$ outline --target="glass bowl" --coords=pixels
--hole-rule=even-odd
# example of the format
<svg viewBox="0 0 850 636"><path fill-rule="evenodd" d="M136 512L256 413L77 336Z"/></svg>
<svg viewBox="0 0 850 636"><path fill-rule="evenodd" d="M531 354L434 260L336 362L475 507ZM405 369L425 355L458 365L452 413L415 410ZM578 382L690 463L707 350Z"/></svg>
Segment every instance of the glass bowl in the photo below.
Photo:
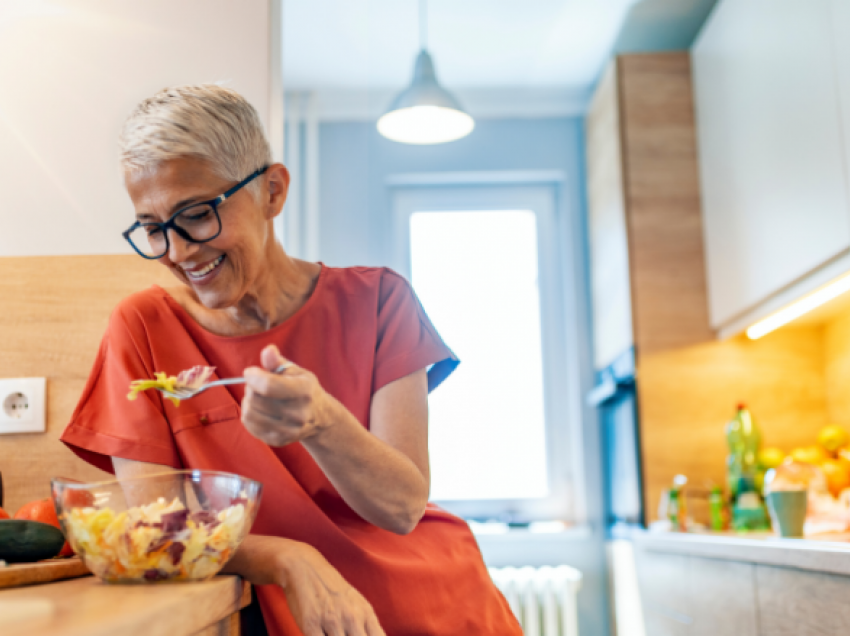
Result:
<svg viewBox="0 0 850 636"><path fill-rule="evenodd" d="M183 470L125 479L87 483L61 478L51 479L53 498L63 532L73 548L93 574L108 582L200 581L210 579L219 572L249 532L258 510L262 489L262 483L234 474L201 470Z"/></svg>

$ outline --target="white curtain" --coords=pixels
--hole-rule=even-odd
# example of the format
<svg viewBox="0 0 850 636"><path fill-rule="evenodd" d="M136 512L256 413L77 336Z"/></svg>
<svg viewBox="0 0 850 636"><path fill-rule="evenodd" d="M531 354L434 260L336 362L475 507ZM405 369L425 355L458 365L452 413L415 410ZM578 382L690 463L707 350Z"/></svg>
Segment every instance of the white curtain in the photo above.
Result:
<svg viewBox="0 0 850 636"><path fill-rule="evenodd" d="M285 121L285 141L284 162L290 172L291 180L287 202L275 228L278 238L290 256L312 261L319 260L319 125L316 96L312 93L289 92L286 96Z"/></svg>

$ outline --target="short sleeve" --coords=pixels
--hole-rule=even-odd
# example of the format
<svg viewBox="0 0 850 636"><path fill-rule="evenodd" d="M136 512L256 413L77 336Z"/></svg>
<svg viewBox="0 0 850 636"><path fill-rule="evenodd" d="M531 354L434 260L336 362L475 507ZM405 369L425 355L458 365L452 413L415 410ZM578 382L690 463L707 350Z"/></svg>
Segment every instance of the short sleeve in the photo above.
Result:
<svg viewBox="0 0 850 636"><path fill-rule="evenodd" d="M82 395L70 421L60 439L84 460L107 472L113 472L111 460L112 456L181 468L181 462L159 394L151 391L141 392L133 402L127 399L131 380L153 377L152 363L146 342L144 326L132 322L120 306L113 313Z"/></svg>
<svg viewBox="0 0 850 636"><path fill-rule="evenodd" d="M428 387L429 393L453 372L459 363L458 359L441 338L426 314L410 285L403 277L389 270L385 270L382 276L379 290L378 329L373 381L373 392L394 381L421 369L428 368Z"/></svg>

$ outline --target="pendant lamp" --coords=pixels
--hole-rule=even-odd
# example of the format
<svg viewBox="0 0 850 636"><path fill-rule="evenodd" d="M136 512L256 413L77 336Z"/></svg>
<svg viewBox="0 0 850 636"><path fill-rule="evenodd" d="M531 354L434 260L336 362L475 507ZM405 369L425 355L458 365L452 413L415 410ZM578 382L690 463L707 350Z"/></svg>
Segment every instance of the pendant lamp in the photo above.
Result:
<svg viewBox="0 0 850 636"><path fill-rule="evenodd" d="M389 109L377 122L378 131L386 138L399 142L413 144L438 144L459 139L469 134L474 129L474 120L461 107L457 101L450 93L440 86L436 78L433 61L426 49L425 36L426 25L425 0L420 0L420 41L421 49L416 59L412 81L409 87L398 95Z"/></svg>

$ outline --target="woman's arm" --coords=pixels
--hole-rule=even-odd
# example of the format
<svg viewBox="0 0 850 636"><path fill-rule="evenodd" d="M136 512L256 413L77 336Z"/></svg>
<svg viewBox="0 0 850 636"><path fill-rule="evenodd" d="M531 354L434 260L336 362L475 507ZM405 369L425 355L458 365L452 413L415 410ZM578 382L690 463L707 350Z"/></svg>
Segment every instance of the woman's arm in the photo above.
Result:
<svg viewBox="0 0 850 636"><path fill-rule="evenodd" d="M322 636L326 634L341 634L347 636L385 636L372 607L358 591L351 586L319 552L307 544L272 536L248 535L222 571L239 575L255 585L277 584L283 589L290 609L304 636ZM127 478L172 471L169 466L134 461L114 457L112 461L117 478Z"/></svg>
<svg viewBox="0 0 850 636"><path fill-rule="evenodd" d="M348 505L366 520L380 527L401 534L412 531L424 513L430 488L427 436L427 376L423 369L384 386L373 396L370 417L371 432L366 430L342 404L323 390L312 372L293 366L278 376L269 372L283 361L276 347L270 346L263 350L261 359L264 369L246 368L247 388L242 407L242 420L249 432L272 446L281 446L298 441L308 450Z"/></svg>
<svg viewBox="0 0 850 636"><path fill-rule="evenodd" d="M254 585L277 584L284 590L290 611L305 636L323 636L327 634L337 634L347 636L385 636L372 607L365 598L340 575L317 550L306 544L278 537L249 535L225 567L222 572L239 574Z"/></svg>

